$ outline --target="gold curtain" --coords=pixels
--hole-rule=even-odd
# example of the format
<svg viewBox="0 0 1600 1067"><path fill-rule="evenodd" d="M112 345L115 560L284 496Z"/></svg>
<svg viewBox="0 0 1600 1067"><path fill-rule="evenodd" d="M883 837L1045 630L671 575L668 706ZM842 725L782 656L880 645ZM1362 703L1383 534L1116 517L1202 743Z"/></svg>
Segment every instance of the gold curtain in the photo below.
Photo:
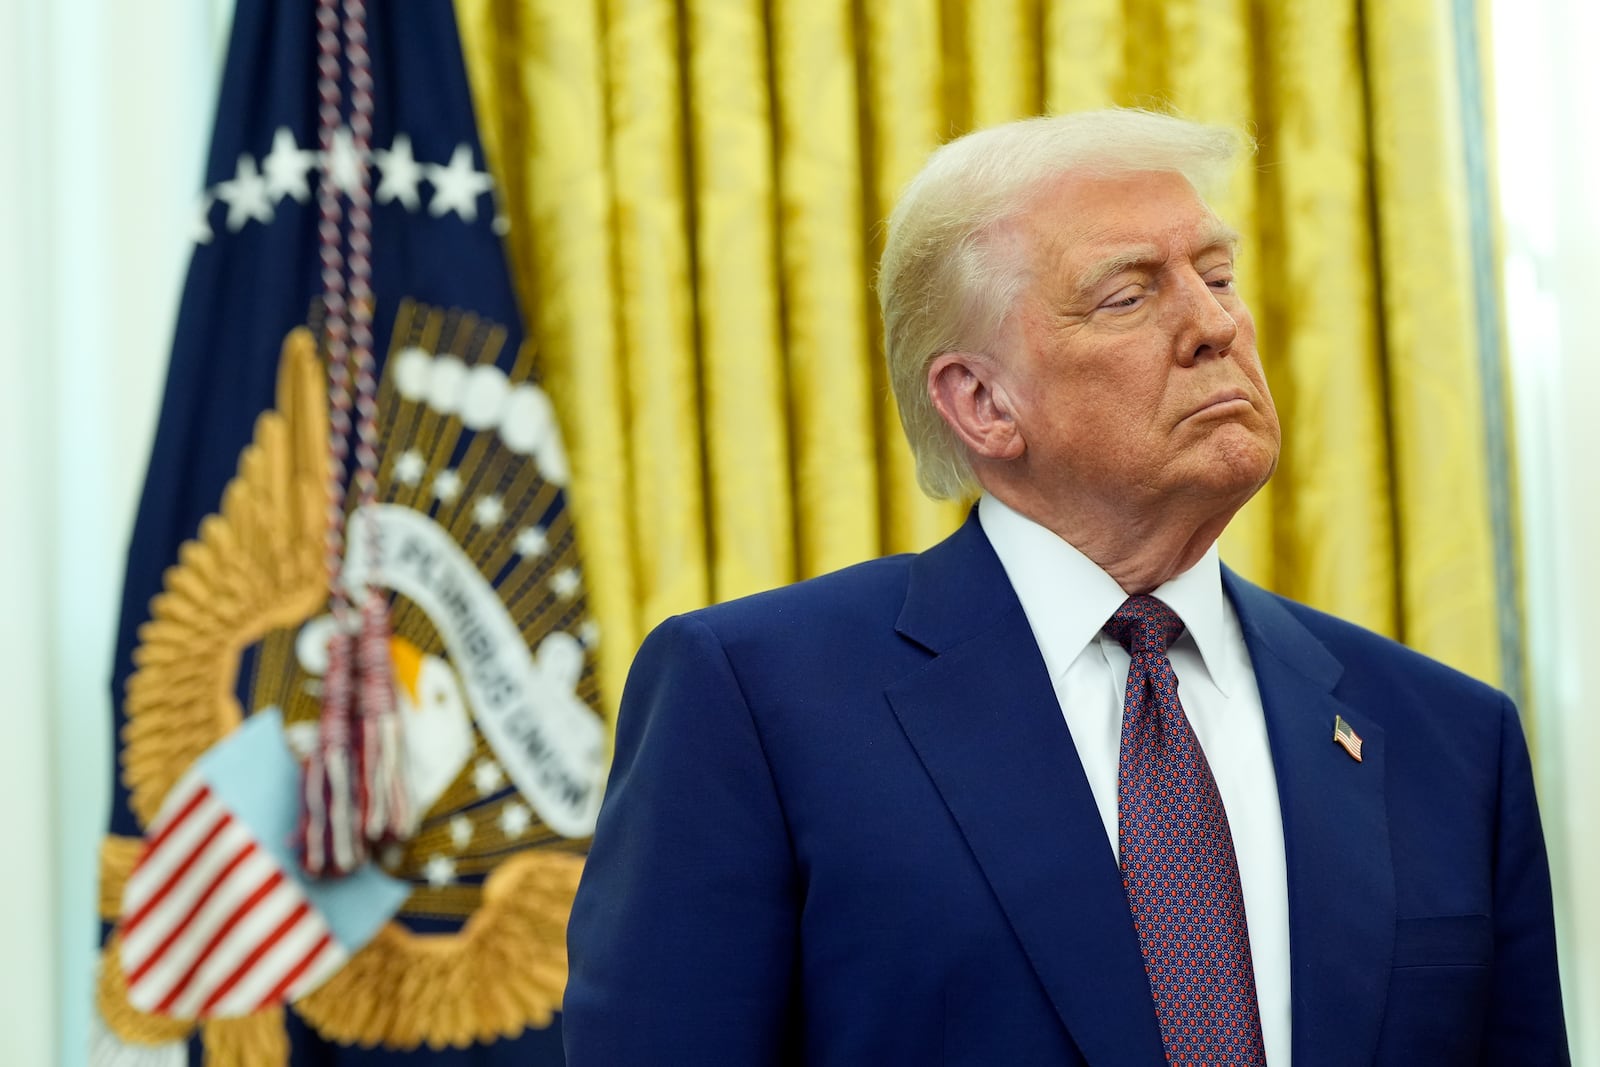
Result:
<svg viewBox="0 0 1600 1067"><path fill-rule="evenodd" d="M1279 474L1225 535L1225 559L1266 586L1384 632L1493 682L1505 667L1496 615L1515 594L1504 536L1496 540L1493 440L1481 415L1485 390L1500 388L1498 363L1483 377L1463 129L1458 12L1439 0L767 0L457 0L486 150L501 180L514 270L573 459L573 500L602 640L602 682L612 703L643 632L667 615L883 554L925 547L956 526L964 509L921 498L887 390L872 282L884 219L898 191L937 143L969 129L1030 114L1117 104L1154 106L1250 129L1261 151L1217 206L1245 235L1243 278L1286 433Z"/></svg>

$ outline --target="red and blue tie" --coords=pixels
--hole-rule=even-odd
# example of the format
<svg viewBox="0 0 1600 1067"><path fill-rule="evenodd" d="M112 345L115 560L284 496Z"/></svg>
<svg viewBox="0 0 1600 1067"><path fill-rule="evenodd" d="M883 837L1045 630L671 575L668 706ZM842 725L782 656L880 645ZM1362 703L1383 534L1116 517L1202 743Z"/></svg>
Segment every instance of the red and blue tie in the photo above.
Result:
<svg viewBox="0 0 1600 1067"><path fill-rule="evenodd" d="M1126 689L1119 757L1119 848L1124 883L1145 960L1165 1050L1171 1065L1266 1064L1241 885L1230 829L1213 775L1180 703L1177 680L1166 650L1185 628L1177 615L1157 598L1143 595L1130 597L1105 625L1105 632L1125 646L1132 658Z"/></svg>

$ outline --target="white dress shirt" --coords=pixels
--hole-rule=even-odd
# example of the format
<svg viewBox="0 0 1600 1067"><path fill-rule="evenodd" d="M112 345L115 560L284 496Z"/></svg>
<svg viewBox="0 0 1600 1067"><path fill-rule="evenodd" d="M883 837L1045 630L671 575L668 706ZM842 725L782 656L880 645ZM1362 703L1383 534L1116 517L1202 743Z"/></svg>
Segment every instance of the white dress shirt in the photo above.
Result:
<svg viewBox="0 0 1600 1067"><path fill-rule="evenodd" d="M1271 1067L1289 1067L1291 1022L1289 928L1284 840L1274 769L1256 679L1235 610L1223 591L1216 545L1195 566L1152 591L1184 620L1185 630L1169 651L1183 707L1214 775L1228 817L1239 868L1267 1060ZM979 502L979 519L1017 594L1034 634L1114 853L1118 850L1118 770L1124 693L1131 662L1128 652L1101 629L1128 596L1113 578L1066 541L987 494Z"/></svg>

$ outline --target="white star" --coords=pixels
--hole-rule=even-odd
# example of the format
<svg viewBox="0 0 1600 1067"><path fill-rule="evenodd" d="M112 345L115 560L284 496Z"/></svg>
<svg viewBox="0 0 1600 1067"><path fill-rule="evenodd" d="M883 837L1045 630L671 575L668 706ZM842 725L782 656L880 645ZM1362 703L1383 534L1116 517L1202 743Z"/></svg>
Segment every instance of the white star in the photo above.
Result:
<svg viewBox="0 0 1600 1067"><path fill-rule="evenodd" d="M543 555L548 549L547 531L541 526L531 526L523 529L516 538L514 544L515 550L520 556L537 558Z"/></svg>
<svg viewBox="0 0 1600 1067"><path fill-rule="evenodd" d="M492 526L498 523L504 515L504 509L502 499L495 495L485 495L479 499L474 508L474 521L481 526Z"/></svg>
<svg viewBox="0 0 1600 1067"><path fill-rule="evenodd" d="M398 199L408 211L415 211L419 206L418 184L423 176L423 170L414 158L409 135L399 134L394 139L392 147L386 150L380 149L375 152L375 159L383 174L375 194L376 203L382 204Z"/></svg>
<svg viewBox="0 0 1600 1067"><path fill-rule="evenodd" d="M474 169L471 146L461 143L455 150L448 165L442 166L431 164L426 165L427 176L436 189L429 203L430 214L439 218L453 209L464 221L471 222L477 218L477 198L492 187L492 180L488 174Z"/></svg>
<svg viewBox="0 0 1600 1067"><path fill-rule="evenodd" d="M503 785L505 780L503 771L498 764L490 760L481 760L474 766L473 777L474 785L480 796L487 796L494 793Z"/></svg>
<svg viewBox="0 0 1600 1067"><path fill-rule="evenodd" d="M491 224L492 231L497 235L504 236L510 232L511 226L509 217L503 214L497 214Z"/></svg>
<svg viewBox="0 0 1600 1067"><path fill-rule="evenodd" d="M426 462L420 453L414 450L408 450L398 457L394 466L394 475L397 480L406 485L415 487L419 483L426 467Z"/></svg>
<svg viewBox="0 0 1600 1067"><path fill-rule="evenodd" d="M598 646L600 635L600 628L594 619L585 620L578 628L577 636L581 643L588 649L593 650Z"/></svg>
<svg viewBox="0 0 1600 1067"><path fill-rule="evenodd" d="M452 843L458 851L464 849L472 839L474 831L471 819L464 815L457 815L450 820L449 827Z"/></svg>
<svg viewBox="0 0 1600 1067"><path fill-rule="evenodd" d="M511 802L502 807L499 822L500 829L507 838L515 839L525 833L531 824L532 818L530 809L522 802Z"/></svg>
<svg viewBox="0 0 1600 1067"><path fill-rule="evenodd" d="M352 194L363 180L364 162L356 150L350 127L341 126L334 132L329 152L319 154L323 166L328 169L337 188L348 195Z"/></svg>
<svg viewBox="0 0 1600 1067"><path fill-rule="evenodd" d="M553 574L549 581L550 587L557 597L565 600L574 597L578 591L581 579L578 569L574 567L569 567Z"/></svg>
<svg viewBox="0 0 1600 1067"><path fill-rule="evenodd" d="M292 196L297 202L305 203L310 196L306 174L316 165L316 152L299 148L291 131L286 127L280 127L275 131L271 151L263 160L263 170L266 177L268 194L275 204L286 196Z"/></svg>
<svg viewBox="0 0 1600 1067"><path fill-rule="evenodd" d="M211 209L215 202L214 198L206 193L202 197L199 207L192 237L197 244L209 244L214 235L209 218Z"/></svg>
<svg viewBox="0 0 1600 1067"><path fill-rule="evenodd" d="M456 870L455 862L450 858L441 854L436 854L429 859L424 867L424 876L430 885L437 887L442 887L450 884L455 880Z"/></svg>
<svg viewBox="0 0 1600 1067"><path fill-rule="evenodd" d="M271 222L274 216L272 205L267 193L266 183L258 171L254 159L245 153L238 158L235 177L218 185L218 197L228 205L227 226L230 232L238 232L250 218L265 224Z"/></svg>
<svg viewBox="0 0 1600 1067"><path fill-rule="evenodd" d="M451 503L460 493L460 478L455 470L447 468L441 471L436 476L433 483L433 494L441 503Z"/></svg>

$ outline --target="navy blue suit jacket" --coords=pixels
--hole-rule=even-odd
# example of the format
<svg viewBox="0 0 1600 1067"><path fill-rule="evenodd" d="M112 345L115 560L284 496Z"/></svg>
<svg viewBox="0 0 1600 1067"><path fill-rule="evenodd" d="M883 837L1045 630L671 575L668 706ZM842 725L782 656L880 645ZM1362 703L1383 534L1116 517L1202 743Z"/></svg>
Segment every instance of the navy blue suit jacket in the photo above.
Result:
<svg viewBox="0 0 1600 1067"><path fill-rule="evenodd" d="M1030 628L1006 575L974 516L951 538L922 555L894 557L670 620L641 647L622 703L614 768L570 924L564 1023L570 1067L633 1065L1154 1065L1164 1061L1151 995L1119 870ZM1277 776L1287 859L1295 1067L1490 1063L1533 1067L1567 1062L1548 876L1528 757L1515 709L1502 694L1386 639L1268 593L1224 571L1258 679ZM1359 764L1331 739L1339 715L1365 740Z"/></svg>

